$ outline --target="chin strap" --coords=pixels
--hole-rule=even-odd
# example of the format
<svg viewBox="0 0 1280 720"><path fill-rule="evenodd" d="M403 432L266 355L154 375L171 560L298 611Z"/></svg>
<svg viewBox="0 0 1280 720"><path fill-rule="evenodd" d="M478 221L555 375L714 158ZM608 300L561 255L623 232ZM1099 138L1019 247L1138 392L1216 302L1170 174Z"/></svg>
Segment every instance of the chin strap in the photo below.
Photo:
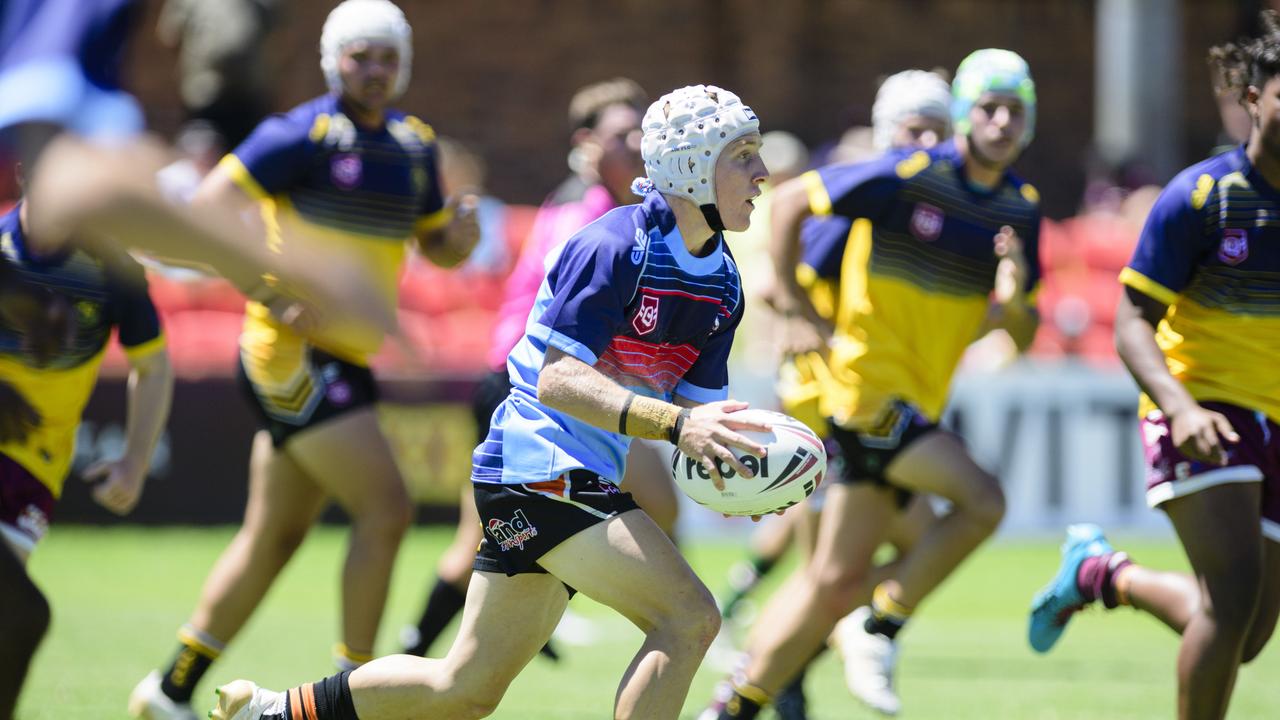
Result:
<svg viewBox="0 0 1280 720"><path fill-rule="evenodd" d="M699 206L709 227L715 232L724 232L725 228L717 208L715 204L706 204Z"/></svg>

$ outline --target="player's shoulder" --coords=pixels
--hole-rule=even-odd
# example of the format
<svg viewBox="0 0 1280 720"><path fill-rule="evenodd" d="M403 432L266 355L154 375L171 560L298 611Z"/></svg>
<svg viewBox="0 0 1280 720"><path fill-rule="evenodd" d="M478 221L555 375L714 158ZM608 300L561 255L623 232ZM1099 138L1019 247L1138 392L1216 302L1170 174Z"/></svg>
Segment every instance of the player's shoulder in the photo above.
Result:
<svg viewBox="0 0 1280 720"><path fill-rule="evenodd" d="M1004 180L1005 186L1008 190L1007 194L1014 203L1022 205L1025 210L1033 212L1039 212L1041 201L1040 193L1034 185L1013 171L1007 171Z"/></svg>
<svg viewBox="0 0 1280 720"><path fill-rule="evenodd" d="M1207 158L1184 169L1174 176L1157 198L1153 211L1168 213L1177 211L1188 212L1201 211L1214 195L1213 191L1220 183L1229 182L1234 175L1243 180L1243 172L1246 165L1243 147L1238 147L1229 151Z"/></svg>
<svg viewBox="0 0 1280 720"><path fill-rule="evenodd" d="M387 125L388 131L401 145L416 144L426 147L434 146L438 137L433 127L415 115L396 110L392 110L387 112Z"/></svg>
<svg viewBox="0 0 1280 720"><path fill-rule="evenodd" d="M633 204L613 208L583 227L571 237L566 244L573 246L575 250L588 249L595 254L616 257L640 247L642 251L647 248L648 232L651 224L642 204Z"/></svg>

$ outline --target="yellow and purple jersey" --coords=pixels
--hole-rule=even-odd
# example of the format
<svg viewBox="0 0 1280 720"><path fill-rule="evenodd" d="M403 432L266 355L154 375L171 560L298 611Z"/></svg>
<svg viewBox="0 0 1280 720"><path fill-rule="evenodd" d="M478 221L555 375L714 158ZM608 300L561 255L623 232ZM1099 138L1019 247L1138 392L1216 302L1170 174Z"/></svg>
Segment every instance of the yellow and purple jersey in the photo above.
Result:
<svg viewBox="0 0 1280 720"><path fill-rule="evenodd" d="M1187 168L1168 184L1151 210L1130 263L1121 273L1121 282L1169 306L1155 336L1171 372L1197 401L1222 401L1265 413L1275 421L1280 421L1280 375L1275 372L1276 357L1280 357L1280 191L1271 186L1255 171L1241 147ZM1140 409L1144 415L1155 406L1144 394Z"/></svg>
<svg viewBox="0 0 1280 720"><path fill-rule="evenodd" d="M820 415L848 428L872 429L896 399L915 405L929 420L937 422L945 406L952 376L967 346L976 338L986 316L998 261L994 253L994 237L1002 226L1011 226L1021 238L1030 266L1026 280L1029 293L1038 283L1039 196L1034 187L1007 173L998 186L988 191L971 186L962 174L963 159L952 141L931 150L891 154L863 163L828 166L806 174L812 213L820 220L804 229L800 276L820 312L831 314L836 330L828 358L800 358L803 372L813 381L804 385L816 401ZM850 225L820 224L825 215L848 219Z"/></svg>
<svg viewBox="0 0 1280 720"><path fill-rule="evenodd" d="M439 186L435 137L431 128L417 118L390 110L383 127L373 130L362 127L347 116L338 97L327 94L265 121L238 147L222 160L222 166L248 195L260 200L270 247L277 253L320 253L345 257L350 267L370 277L390 309L396 305L398 279L408 241L418 232L443 226L449 219ZM241 358L261 377L269 377L283 388L299 380L307 345L300 336L275 321L263 305L249 302L241 342ZM364 366L382 343L382 333L366 328L350 327L336 330L314 341L316 346L351 363Z"/></svg>
<svg viewBox="0 0 1280 720"><path fill-rule="evenodd" d="M14 387L40 415L41 422L25 441L0 444L0 454L14 459L58 496L73 459L76 430L94 386L106 347L114 329L130 358L139 358L165 349L157 312L149 297L142 267L122 251L107 248L90 250L74 246L55 255L35 257L28 249L19 219L20 206L0 218L0 261L5 267L6 281L18 282L67 299L74 312L74 332L53 358L39 359L26 350L22 330L0 321L0 380Z"/></svg>

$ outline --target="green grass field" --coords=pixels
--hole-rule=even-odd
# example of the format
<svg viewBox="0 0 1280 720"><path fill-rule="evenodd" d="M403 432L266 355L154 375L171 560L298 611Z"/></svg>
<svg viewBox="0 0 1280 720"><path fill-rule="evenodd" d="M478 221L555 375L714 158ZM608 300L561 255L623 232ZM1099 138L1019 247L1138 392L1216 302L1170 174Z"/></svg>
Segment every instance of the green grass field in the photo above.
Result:
<svg viewBox="0 0 1280 720"><path fill-rule="evenodd" d="M935 596L903 636L899 683L904 699L904 718L1059 719L1173 718L1175 637L1155 621L1127 610L1106 614L1095 610L1078 619L1052 656L1036 657L1025 644L1025 608L1032 593L1051 574L1057 558L1055 542L1002 542L986 548ZM35 661L17 716L22 720L102 720L125 717L126 696L137 679L167 660L175 645L174 632L190 611L208 567L230 538L230 528L144 530L125 527L99 528L56 527L32 558L31 571L54 605L54 626ZM330 674L329 647L335 638L338 566L345 536L340 529L322 528L314 533L252 621L206 679L198 697L211 698L213 686L242 675L276 689ZM515 683L494 717L512 720L564 720L608 717L616 681L640 641L640 633L605 608L578 598L571 607L595 623L600 640L586 647L564 646L564 660L556 665L537 658ZM378 650L393 652L398 626L415 618L437 555L449 538L446 530L415 530L403 548ZM1272 718L1280 707L1280 652L1273 647L1240 675L1233 705L1232 718ZM812 717L822 720L875 717L852 700L842 683L839 665L828 653L816 666L808 681ZM742 538L696 542L688 549L693 565L714 590L722 589L726 567L742 553ZM1138 561L1161 567L1184 567L1180 551L1172 543L1146 542L1122 543ZM684 716L692 718L705 703L721 673L706 666L696 677Z"/></svg>

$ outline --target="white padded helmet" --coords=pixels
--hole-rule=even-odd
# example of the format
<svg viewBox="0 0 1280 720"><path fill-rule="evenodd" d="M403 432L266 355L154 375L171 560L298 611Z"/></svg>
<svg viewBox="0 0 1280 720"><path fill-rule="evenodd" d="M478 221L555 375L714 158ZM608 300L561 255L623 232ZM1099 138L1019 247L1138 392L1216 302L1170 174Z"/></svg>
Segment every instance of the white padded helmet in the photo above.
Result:
<svg viewBox="0 0 1280 720"><path fill-rule="evenodd" d="M320 41L321 67L330 91L341 94L343 87L338 67L341 54L346 45L359 40L384 42L396 46L401 61L392 95L399 97L409 84L412 56L411 28L400 8L388 0L345 0L331 11L324 24Z"/></svg>
<svg viewBox="0 0 1280 720"><path fill-rule="evenodd" d="M876 150L888 150L900 123L913 114L942 120L950 129L952 96L950 84L939 75L933 72L912 69L900 72L887 78L879 88L872 109L873 143Z"/></svg>
<svg viewBox="0 0 1280 720"><path fill-rule="evenodd" d="M744 135L760 129L756 114L732 92L710 85L696 85L680 88L664 95L650 105L642 121L643 135L641 151L647 175L656 190L665 194L687 198L703 209L713 229L722 230L715 207L716 199L714 179L717 159L724 147Z"/></svg>

